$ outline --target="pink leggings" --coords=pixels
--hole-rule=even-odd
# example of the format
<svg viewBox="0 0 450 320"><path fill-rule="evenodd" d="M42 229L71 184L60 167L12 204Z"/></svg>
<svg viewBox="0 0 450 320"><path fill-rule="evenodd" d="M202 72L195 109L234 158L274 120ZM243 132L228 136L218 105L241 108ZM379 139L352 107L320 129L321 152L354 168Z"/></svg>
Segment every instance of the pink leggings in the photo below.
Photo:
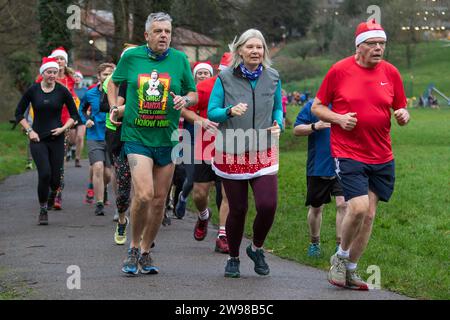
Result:
<svg viewBox="0 0 450 320"><path fill-rule="evenodd" d="M267 236L273 224L277 206L277 200L278 182L277 175L268 175L249 180L236 180L222 179L225 191L228 198L230 211L227 219L226 226L227 236L231 257L239 257L239 250L244 232L246 215L248 210L248 189L249 183L252 188L255 200L255 205L257 213L253 225L253 243L258 247L262 247Z"/></svg>

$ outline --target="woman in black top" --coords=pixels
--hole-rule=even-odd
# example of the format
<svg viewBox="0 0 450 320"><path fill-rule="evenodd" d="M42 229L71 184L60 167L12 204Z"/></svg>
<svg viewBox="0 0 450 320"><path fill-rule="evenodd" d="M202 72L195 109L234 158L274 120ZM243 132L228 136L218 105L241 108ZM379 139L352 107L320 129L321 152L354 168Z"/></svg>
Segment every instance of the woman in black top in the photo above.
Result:
<svg viewBox="0 0 450 320"><path fill-rule="evenodd" d="M38 195L40 207L39 225L48 225L47 203L49 196L49 189L54 195L60 186L60 175L61 169L64 164L64 132L71 127L78 118L77 110L72 96L67 88L56 82L59 68L55 58L43 58L42 65L40 71L44 81L32 85L23 96L16 109L16 121L22 125L26 132L30 140L30 149L38 171L39 180L38 187ZM31 128L24 116L25 111L31 103L34 113L34 120ZM64 105L66 105L71 118L63 125L61 121L61 113Z"/></svg>

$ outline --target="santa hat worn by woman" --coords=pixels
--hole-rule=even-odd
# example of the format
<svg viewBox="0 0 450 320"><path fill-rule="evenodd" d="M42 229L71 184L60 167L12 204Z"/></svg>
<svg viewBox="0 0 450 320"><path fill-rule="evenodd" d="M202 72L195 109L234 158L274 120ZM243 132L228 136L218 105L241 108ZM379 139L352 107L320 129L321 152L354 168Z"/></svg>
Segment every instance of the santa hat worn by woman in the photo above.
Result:
<svg viewBox="0 0 450 320"><path fill-rule="evenodd" d="M40 70L40 74L43 74L47 69L51 68L55 68L59 70L59 64L58 64L56 59L54 58L44 57L43 59L42 57L42 62L39 72Z"/></svg>
<svg viewBox="0 0 450 320"><path fill-rule="evenodd" d="M67 63L68 63L68 54L64 47L60 47L52 51L51 55L48 57L55 58L60 56L64 58Z"/></svg>

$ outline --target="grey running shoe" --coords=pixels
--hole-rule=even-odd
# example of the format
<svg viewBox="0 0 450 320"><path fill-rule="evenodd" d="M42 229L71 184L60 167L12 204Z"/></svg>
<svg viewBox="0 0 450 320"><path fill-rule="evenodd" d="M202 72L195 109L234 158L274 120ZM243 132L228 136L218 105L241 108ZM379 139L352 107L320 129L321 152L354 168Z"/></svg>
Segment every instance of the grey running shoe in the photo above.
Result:
<svg viewBox="0 0 450 320"><path fill-rule="evenodd" d="M122 272L132 275L137 275L139 270L138 266L138 262L140 253L140 250L137 248L130 248L128 251L128 255L126 260L123 263Z"/></svg>
<svg viewBox="0 0 450 320"><path fill-rule="evenodd" d="M48 225L48 213L46 209L42 208L41 207L39 218L39 222L38 220L39 225Z"/></svg>
<svg viewBox="0 0 450 320"><path fill-rule="evenodd" d="M157 274L159 273L159 269L153 265L153 261L151 257L150 253L143 253L139 259L139 268L141 273L144 274Z"/></svg>
<svg viewBox="0 0 450 320"><path fill-rule="evenodd" d="M98 216L104 216L104 205L101 203L97 203L95 211L95 215Z"/></svg>
<svg viewBox="0 0 450 320"><path fill-rule="evenodd" d="M362 279L355 270L349 271L351 270L347 270L346 275L346 283L345 288L351 289L354 290L368 291L369 289L368 284L364 281Z"/></svg>
<svg viewBox="0 0 450 320"><path fill-rule="evenodd" d="M254 271L259 275L265 276L269 274L270 273L270 269L268 265L265 261L265 257L263 249L257 249L256 252L252 250L252 246L251 244L247 247L246 251L247 255L252 259L255 265L254 267Z"/></svg>
<svg viewBox="0 0 450 320"><path fill-rule="evenodd" d="M346 264L348 261L348 259L340 256L337 253L331 257L330 262L331 263L331 267L328 274L328 280L330 284L340 287L345 287L346 283Z"/></svg>
<svg viewBox="0 0 450 320"><path fill-rule="evenodd" d="M163 226L170 226L171 224L171 218L168 211L166 210L164 214L164 215L162 223Z"/></svg>
<svg viewBox="0 0 450 320"><path fill-rule="evenodd" d="M239 258L235 258L231 257L233 258L228 259L225 269L225 274L224 276L228 278L240 278L240 272L239 270L240 262Z"/></svg>

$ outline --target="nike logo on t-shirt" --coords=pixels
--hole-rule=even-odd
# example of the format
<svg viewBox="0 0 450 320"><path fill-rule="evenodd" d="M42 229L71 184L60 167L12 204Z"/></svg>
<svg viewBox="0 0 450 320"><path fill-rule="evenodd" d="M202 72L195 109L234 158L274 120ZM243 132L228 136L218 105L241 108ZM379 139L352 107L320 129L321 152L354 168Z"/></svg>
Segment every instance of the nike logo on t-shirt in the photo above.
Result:
<svg viewBox="0 0 450 320"><path fill-rule="evenodd" d="M383 86L384 86L388 84L387 82L382 82L380 83L382 87Z"/></svg>

